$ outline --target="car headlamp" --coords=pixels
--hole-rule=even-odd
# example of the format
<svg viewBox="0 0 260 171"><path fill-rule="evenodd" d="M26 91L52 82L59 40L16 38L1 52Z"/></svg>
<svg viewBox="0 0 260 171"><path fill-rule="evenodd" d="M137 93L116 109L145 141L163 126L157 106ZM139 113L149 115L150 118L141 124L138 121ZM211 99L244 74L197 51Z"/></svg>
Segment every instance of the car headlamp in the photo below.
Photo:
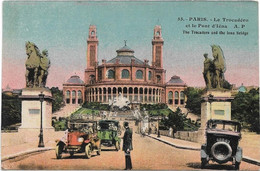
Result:
<svg viewBox="0 0 260 171"><path fill-rule="evenodd" d="M97 126L97 130L100 130L102 128L99 126Z"/></svg>
<svg viewBox="0 0 260 171"><path fill-rule="evenodd" d="M83 136L82 138L81 136L79 139L78 137L78 142L82 143L84 140Z"/></svg>

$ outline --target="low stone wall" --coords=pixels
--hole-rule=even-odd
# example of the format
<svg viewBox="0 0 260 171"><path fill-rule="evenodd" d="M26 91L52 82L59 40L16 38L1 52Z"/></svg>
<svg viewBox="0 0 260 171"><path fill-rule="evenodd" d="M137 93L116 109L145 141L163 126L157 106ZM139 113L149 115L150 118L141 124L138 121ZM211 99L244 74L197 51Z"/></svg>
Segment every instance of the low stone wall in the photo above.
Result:
<svg viewBox="0 0 260 171"><path fill-rule="evenodd" d="M194 132L190 131L178 131L174 134L175 138L177 138L183 140L194 142L198 142L198 131L192 131Z"/></svg>
<svg viewBox="0 0 260 171"><path fill-rule="evenodd" d="M169 130L160 130L160 135L171 137L173 138L173 133L170 133Z"/></svg>

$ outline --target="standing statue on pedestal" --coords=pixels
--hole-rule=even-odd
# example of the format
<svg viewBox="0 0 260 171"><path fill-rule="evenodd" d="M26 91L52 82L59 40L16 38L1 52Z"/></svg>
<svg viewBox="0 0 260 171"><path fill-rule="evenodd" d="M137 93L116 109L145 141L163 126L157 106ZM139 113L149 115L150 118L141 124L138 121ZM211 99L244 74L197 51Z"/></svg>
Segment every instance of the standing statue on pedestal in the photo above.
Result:
<svg viewBox="0 0 260 171"><path fill-rule="evenodd" d="M225 59L222 49L217 45L212 45L212 54L214 59L212 60L208 58L208 54L204 54L205 59L204 62L204 69L203 74L207 89L215 89L213 88L219 89L223 88L230 89L231 85L224 79L224 74L226 70Z"/></svg>
<svg viewBox="0 0 260 171"><path fill-rule="evenodd" d="M48 74L48 70L50 66L50 60L46 57L48 57L48 52L47 50L43 50L42 55L40 52L37 46L33 43L28 41L26 44L26 53L28 56L25 64L26 68L26 75L25 73L26 81L26 87L34 88L37 87L45 87Z"/></svg>

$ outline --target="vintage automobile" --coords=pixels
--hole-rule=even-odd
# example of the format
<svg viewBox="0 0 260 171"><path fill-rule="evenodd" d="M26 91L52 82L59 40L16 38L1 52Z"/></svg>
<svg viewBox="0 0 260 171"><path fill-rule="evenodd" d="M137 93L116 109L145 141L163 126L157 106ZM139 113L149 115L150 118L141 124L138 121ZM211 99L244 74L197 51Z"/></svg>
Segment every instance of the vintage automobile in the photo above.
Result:
<svg viewBox="0 0 260 171"><path fill-rule="evenodd" d="M242 148L238 147L239 141L241 138L241 132L240 134L241 127L240 123L235 121L224 120L210 119L212 120L208 120L207 124L206 133L206 143L201 146L201 168L203 169L210 160L214 161L220 164L226 163L230 160L234 166L235 164L235 169L238 170L242 159Z"/></svg>
<svg viewBox="0 0 260 171"><path fill-rule="evenodd" d="M97 155L100 155L101 151L101 142L97 135L97 121L84 120L80 119L81 120L72 120L68 121L68 130L65 131L65 135L59 140L57 140L56 149L56 158L59 159L62 157L62 153L69 153L71 157L72 156L76 153L85 153L86 158L91 158L91 153L96 151Z"/></svg>
<svg viewBox="0 0 260 171"><path fill-rule="evenodd" d="M120 128L119 121L113 120L100 120L98 124L98 136L101 140L101 144L105 146L112 146L114 145L117 151L120 150L120 145L121 139L117 136L121 134L121 130Z"/></svg>

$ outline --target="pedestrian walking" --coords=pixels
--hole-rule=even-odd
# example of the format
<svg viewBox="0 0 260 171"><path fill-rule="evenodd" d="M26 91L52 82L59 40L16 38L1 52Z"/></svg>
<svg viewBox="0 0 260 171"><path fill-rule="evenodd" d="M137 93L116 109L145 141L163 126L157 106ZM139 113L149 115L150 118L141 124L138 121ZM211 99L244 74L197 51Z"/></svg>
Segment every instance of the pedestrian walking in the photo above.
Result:
<svg viewBox="0 0 260 171"><path fill-rule="evenodd" d="M129 123L127 122L125 122L124 125L125 131L123 139L123 150L125 153L125 170L131 170L132 168L132 164L131 160L130 151L133 150L132 141L132 131L129 127Z"/></svg>

